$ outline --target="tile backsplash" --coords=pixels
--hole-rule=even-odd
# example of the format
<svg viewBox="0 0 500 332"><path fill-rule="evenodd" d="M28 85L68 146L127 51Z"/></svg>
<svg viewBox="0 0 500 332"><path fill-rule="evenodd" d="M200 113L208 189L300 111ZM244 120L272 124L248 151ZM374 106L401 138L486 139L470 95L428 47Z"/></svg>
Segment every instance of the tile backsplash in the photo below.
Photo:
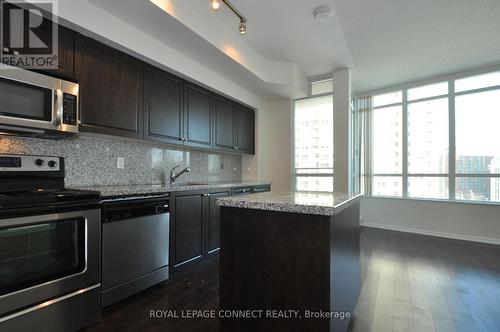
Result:
<svg viewBox="0 0 500 332"><path fill-rule="evenodd" d="M191 172L183 175L177 180L178 182L207 181L240 181L242 163L240 155L224 154L186 149L169 148L152 143L130 142L118 141L79 136L62 140L47 140L30 138L10 137L0 137L0 153L9 154L26 154L60 156L65 157L66 179L66 186L109 185L133 185L158 184L163 183L165 174L168 176L171 168L177 165L181 165L180 169L187 166L191 167ZM124 168L118 168L118 158L124 158Z"/></svg>

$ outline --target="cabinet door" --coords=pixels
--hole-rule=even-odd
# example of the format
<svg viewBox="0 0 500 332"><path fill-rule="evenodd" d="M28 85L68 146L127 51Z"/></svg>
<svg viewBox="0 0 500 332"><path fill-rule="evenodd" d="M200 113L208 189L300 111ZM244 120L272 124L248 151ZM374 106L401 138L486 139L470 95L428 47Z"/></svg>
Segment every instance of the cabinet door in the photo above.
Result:
<svg viewBox="0 0 500 332"><path fill-rule="evenodd" d="M47 18L44 17L39 26L30 29L30 33L47 46L51 46L53 42L53 38L52 34L55 29L58 33L57 60L57 69L34 69L33 71L65 79L73 80L74 78L73 66L74 62L74 35L73 31L55 23ZM31 37L30 35L29 42L24 42L22 47L15 47L5 48L0 51L4 54L14 54L14 52L31 55L36 54L44 55L47 49L43 47L37 48L30 48ZM11 3L3 5L6 6L16 8L22 8L14 4L9 4ZM6 30L5 35L10 35L10 31ZM11 26L7 24L4 28L9 29ZM24 40L28 40L27 34Z"/></svg>
<svg viewBox="0 0 500 332"><path fill-rule="evenodd" d="M220 207L215 203L217 198L225 197L229 196L229 192L223 192L221 193L213 193L209 195L209 209L207 225L207 250L208 254L217 251L220 247Z"/></svg>
<svg viewBox="0 0 500 332"><path fill-rule="evenodd" d="M233 103L225 99L219 97L215 97L214 103L215 119L215 142L214 147L221 149L234 151L235 145L235 122L235 113Z"/></svg>
<svg viewBox="0 0 500 332"><path fill-rule="evenodd" d="M201 260L203 253L203 207L203 196L199 194L197 195L192 195L176 197L175 200L175 237L174 241L175 245L174 256L174 265L175 267L190 261Z"/></svg>
<svg viewBox="0 0 500 332"><path fill-rule="evenodd" d="M187 83L185 86L185 97L184 101L185 107L185 133L184 137L186 145L196 147L212 147L212 125L211 121L212 117L212 95L208 91Z"/></svg>
<svg viewBox="0 0 500 332"><path fill-rule="evenodd" d="M145 138L169 143L182 144L182 81L178 78L171 76L160 70L150 67L146 67L144 71L144 90Z"/></svg>
<svg viewBox="0 0 500 332"><path fill-rule="evenodd" d="M48 69L38 70L38 71L48 75L61 78L70 80L74 80L74 32L71 30L59 25L60 26L55 25L58 30L58 42L57 65L58 69ZM46 30L47 33L50 30Z"/></svg>
<svg viewBox="0 0 500 332"><path fill-rule="evenodd" d="M76 39L75 75L80 85L80 98L81 130L86 131L127 137L142 138L142 92L141 65L139 61L125 54L89 38L79 35Z"/></svg>
<svg viewBox="0 0 500 332"><path fill-rule="evenodd" d="M236 146L238 151L243 152L254 154L255 136L255 112L251 109L241 106L237 106L237 116L236 114L237 122L237 139Z"/></svg>

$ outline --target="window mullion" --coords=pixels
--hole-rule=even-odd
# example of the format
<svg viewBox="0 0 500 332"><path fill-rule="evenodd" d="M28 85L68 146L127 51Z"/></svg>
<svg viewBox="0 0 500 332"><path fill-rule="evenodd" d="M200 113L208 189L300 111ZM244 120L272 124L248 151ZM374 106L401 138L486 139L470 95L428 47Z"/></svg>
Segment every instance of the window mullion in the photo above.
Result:
<svg viewBox="0 0 500 332"><path fill-rule="evenodd" d="M451 80L448 82L449 86L449 171L449 199L455 200L456 196L456 159L455 126L455 93L454 80Z"/></svg>
<svg viewBox="0 0 500 332"><path fill-rule="evenodd" d="M403 177L402 181L403 189L402 196L407 198L408 194L408 120L407 122L408 117L408 113L407 88L403 92L402 116L402 169Z"/></svg>

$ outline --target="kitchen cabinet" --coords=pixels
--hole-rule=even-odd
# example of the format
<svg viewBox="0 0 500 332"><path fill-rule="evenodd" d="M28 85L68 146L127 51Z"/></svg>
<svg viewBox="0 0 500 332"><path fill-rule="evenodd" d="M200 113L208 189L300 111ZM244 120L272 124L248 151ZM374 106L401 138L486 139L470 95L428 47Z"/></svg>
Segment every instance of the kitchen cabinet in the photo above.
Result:
<svg viewBox="0 0 500 332"><path fill-rule="evenodd" d="M250 194L256 192L270 191L270 185L260 185L258 186L251 186L232 188L178 192L173 194L171 201L173 207L171 217L171 231L170 258L173 263L173 269L174 273L184 272L197 267L211 258L219 254L220 244L220 207L215 203L218 198L230 196L232 194Z"/></svg>
<svg viewBox="0 0 500 332"><path fill-rule="evenodd" d="M141 63L136 59L92 39L79 35L75 38L75 77L80 85L80 130L85 131L126 137L141 138L143 134L142 93L142 76Z"/></svg>
<svg viewBox="0 0 500 332"><path fill-rule="evenodd" d="M220 248L220 207L215 203L217 198L225 197L229 196L229 191L225 192L209 193L206 201L208 212L208 219L206 223L207 235L207 243L206 250L207 254L212 254L217 252Z"/></svg>
<svg viewBox="0 0 500 332"><path fill-rule="evenodd" d="M184 89L185 93L184 104L184 143L189 146L211 148L212 146L212 94L205 90L187 82Z"/></svg>
<svg viewBox="0 0 500 332"><path fill-rule="evenodd" d="M254 154L255 148L254 149L255 139L255 112L251 109L244 107L240 105L236 105L236 149L242 152Z"/></svg>
<svg viewBox="0 0 500 332"><path fill-rule="evenodd" d="M79 103L80 119L80 131L147 140L217 151L227 151L245 153L254 153L255 114L253 110L178 77L65 27L58 25L58 68L50 70L36 70L44 74L78 82L80 89ZM41 35L49 33L52 22L47 19L37 31ZM7 52L23 51L16 49Z"/></svg>
<svg viewBox="0 0 500 332"><path fill-rule="evenodd" d="M215 125L215 138L214 147L219 149L226 150L235 151L235 115L233 103L231 101L224 99L220 97L215 97L214 101Z"/></svg>
<svg viewBox="0 0 500 332"><path fill-rule="evenodd" d="M32 28L32 32L36 37L49 46L53 39L52 36L53 30L57 30L58 39L57 50L57 69L33 69L33 71L68 80L74 80L74 32L71 30L55 23L45 17L39 27ZM23 47L4 48L2 51L3 54L14 54L14 52L21 54L26 54L30 55L37 54L42 54L42 52L47 52L45 48L36 49L30 48L28 44L25 42Z"/></svg>
<svg viewBox="0 0 500 332"><path fill-rule="evenodd" d="M58 77L64 79L70 80L74 80L74 32L71 30L60 25L55 26L58 30L58 44L57 63L58 61L57 69L50 69L36 70L39 72L52 76Z"/></svg>
<svg viewBox="0 0 500 332"><path fill-rule="evenodd" d="M174 259L174 268L178 267L189 262L198 261L202 259L203 255L203 236L204 202L202 194L186 194L174 197L174 207L175 211L174 216L175 219L173 237L174 249L173 253Z"/></svg>
<svg viewBox="0 0 500 332"><path fill-rule="evenodd" d="M167 143L182 144L183 140L183 123L182 84L182 80L150 66L145 66L144 73L144 134L145 138L159 141Z"/></svg>
<svg viewBox="0 0 500 332"><path fill-rule="evenodd" d="M214 148L235 152L248 153L253 154L255 150L255 112L251 109L222 98L216 97L214 102L215 114L215 141Z"/></svg>

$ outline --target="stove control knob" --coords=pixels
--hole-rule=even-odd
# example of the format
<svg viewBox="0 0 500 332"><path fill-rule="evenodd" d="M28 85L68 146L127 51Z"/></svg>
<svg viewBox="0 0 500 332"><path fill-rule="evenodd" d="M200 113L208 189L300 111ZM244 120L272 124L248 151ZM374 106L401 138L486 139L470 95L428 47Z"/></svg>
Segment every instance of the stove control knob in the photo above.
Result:
<svg viewBox="0 0 500 332"><path fill-rule="evenodd" d="M57 163L55 162L57 161L51 160L48 162L48 166L52 168L56 167Z"/></svg>
<svg viewBox="0 0 500 332"><path fill-rule="evenodd" d="M35 162L36 165L40 167L42 167L44 164L44 160L42 159L36 159Z"/></svg>

